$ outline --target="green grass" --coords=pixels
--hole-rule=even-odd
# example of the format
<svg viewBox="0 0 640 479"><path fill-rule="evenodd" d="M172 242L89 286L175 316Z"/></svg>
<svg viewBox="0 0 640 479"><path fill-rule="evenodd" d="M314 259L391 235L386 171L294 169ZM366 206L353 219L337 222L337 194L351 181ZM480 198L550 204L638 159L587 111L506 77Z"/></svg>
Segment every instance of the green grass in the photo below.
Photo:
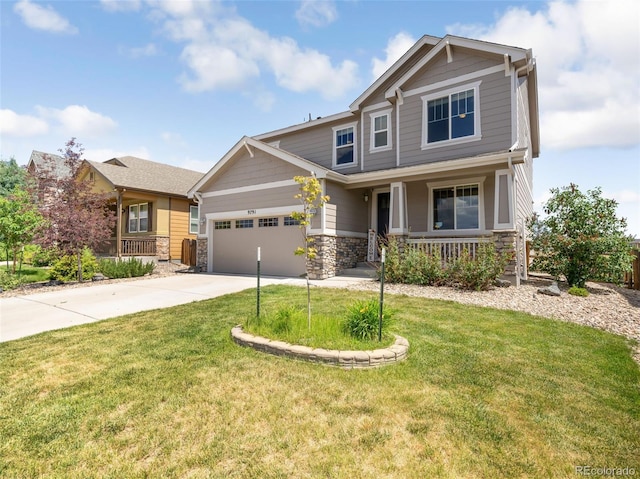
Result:
<svg viewBox="0 0 640 479"><path fill-rule="evenodd" d="M246 318L242 326L246 332L271 339L283 341L288 343L318 348L344 350L373 350L393 344L395 337L388 332L387 321L383 322L383 331L382 342L377 342L377 327L374 340L354 338L345 330L344 325L348 312L346 306L342 311L331 302L318 302L314 304L312 299L312 313L310 328L307 313L307 298L305 289L294 290L284 299L278 294L274 296L268 288L261 298L261 314L259 319L252 315Z"/></svg>
<svg viewBox="0 0 640 479"><path fill-rule="evenodd" d="M49 269L47 268L38 267L23 265L21 271L18 271L18 267L16 267L16 274L23 278L24 282L29 283L45 281L49 280ZM11 267L7 268L6 264L0 266L0 271L10 272L12 271Z"/></svg>
<svg viewBox="0 0 640 479"><path fill-rule="evenodd" d="M348 371L267 355L233 344L229 329L255 313L255 290L216 299L122 317L0 344L0 477L130 478L143 477L279 478L576 477L574 466L627 467L640 471L640 370L631 358L628 340L598 330L517 313L417 298L389 295L384 299L395 312L394 331L410 340L409 360L378 370ZM312 291L314 311L342 311L355 299L369 294L319 288ZM264 288L264 301L283 305L302 293L300 289L280 286Z"/></svg>

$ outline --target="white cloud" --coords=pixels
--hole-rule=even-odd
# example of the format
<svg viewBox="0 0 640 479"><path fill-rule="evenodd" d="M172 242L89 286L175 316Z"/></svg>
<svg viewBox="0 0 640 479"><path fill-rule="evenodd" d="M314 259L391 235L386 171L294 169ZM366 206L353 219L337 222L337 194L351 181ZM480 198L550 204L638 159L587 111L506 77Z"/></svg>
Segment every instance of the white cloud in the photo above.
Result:
<svg viewBox="0 0 640 479"><path fill-rule="evenodd" d="M117 128L117 123L109 117L90 110L85 106L75 105L70 105L63 109L60 109L37 106L36 110L42 118L53 120L58 123L60 129L69 136L82 137L95 137L109 133Z"/></svg>
<svg viewBox="0 0 640 479"><path fill-rule="evenodd" d="M580 0L574 3L550 2L547 8L533 13L522 7L511 8L491 26L455 24L447 29L451 33L522 47L531 47L537 60L541 133L543 143L547 148L568 149L583 147L627 147L640 143L640 99L636 93L640 90L640 44L637 27L640 20L640 3L633 0L610 2Z"/></svg>
<svg viewBox="0 0 640 479"><path fill-rule="evenodd" d="M78 32L77 28L70 24L69 21L56 12L50 5L44 6L30 2L29 0L21 0L14 5L14 12L18 14L26 25L33 29L46 31L52 33L76 34Z"/></svg>
<svg viewBox="0 0 640 479"><path fill-rule="evenodd" d="M200 92L221 89L247 90L257 88L256 82L267 74L271 74L279 86L296 92L319 91L325 99L338 99L358 83L358 69L356 63L348 60L333 65L330 57L316 50L302 48L293 39L285 37L273 37L267 32L257 28L244 18L238 16L233 9L227 8L218 3L154 1L148 3L152 9L150 17L161 24L165 32L172 41L185 43L181 59L188 69L178 78L184 89L191 92ZM326 18L330 18L328 3L323 5ZM269 102L262 102L262 108L269 108Z"/></svg>
<svg viewBox="0 0 640 479"><path fill-rule="evenodd" d="M322 0L303 0L299 8L295 14L296 18L301 25L310 25L316 27L321 27L326 26L334 22L338 17L336 6L334 1Z"/></svg>
<svg viewBox="0 0 640 479"><path fill-rule="evenodd" d="M47 133L49 129L47 122L39 118L29 115L22 115L8 109L2 109L0 112L0 133L3 135L19 137L27 137L41 135Z"/></svg>
<svg viewBox="0 0 640 479"><path fill-rule="evenodd" d="M111 12L134 11L138 11L141 7L142 2L139 0L99 0L105 10Z"/></svg>
<svg viewBox="0 0 640 479"><path fill-rule="evenodd" d="M154 43L148 43L147 45L140 47L129 47L131 48L124 47L120 47L119 50L120 53L128 56L134 59L145 57L150 57L159 55L160 51Z"/></svg>
<svg viewBox="0 0 640 479"><path fill-rule="evenodd" d="M415 44L416 40L408 34L404 32L400 32L389 40L385 50L386 58L382 59L374 58L372 61L372 76L374 80L378 78L385 73L388 68L392 65Z"/></svg>

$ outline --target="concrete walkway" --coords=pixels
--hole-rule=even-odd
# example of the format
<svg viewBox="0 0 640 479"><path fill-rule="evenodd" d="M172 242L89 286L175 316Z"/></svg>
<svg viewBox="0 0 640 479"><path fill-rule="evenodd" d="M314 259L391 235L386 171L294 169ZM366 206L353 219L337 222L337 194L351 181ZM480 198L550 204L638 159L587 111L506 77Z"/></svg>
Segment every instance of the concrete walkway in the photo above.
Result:
<svg viewBox="0 0 640 479"><path fill-rule="evenodd" d="M154 309L163 308L212 298L256 287L256 278L252 276L205 274L182 274L173 276L82 287L7 298L0 297L0 342L13 340L43 332L97 321L132 313ZM340 287L364 280L360 277L349 277L341 276L321 281L311 281L315 286ZM305 285L304 279L294 278L261 277L261 286L277 284Z"/></svg>

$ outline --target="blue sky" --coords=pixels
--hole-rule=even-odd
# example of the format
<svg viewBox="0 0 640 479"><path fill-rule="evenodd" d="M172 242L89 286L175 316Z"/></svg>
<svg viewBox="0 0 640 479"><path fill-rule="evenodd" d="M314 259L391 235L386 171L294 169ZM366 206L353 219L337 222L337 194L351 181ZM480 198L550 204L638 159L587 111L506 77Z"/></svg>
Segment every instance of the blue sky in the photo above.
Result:
<svg viewBox="0 0 640 479"><path fill-rule="evenodd" d="M534 163L534 194L538 212L550 189L575 183L583 190L601 186L606 196L619 201L618 215L628 218L629 233L640 238L640 1L517 2L513 1L242 1L238 2L138 0L68 1L0 0L0 156L26 164L32 149L55 153L73 135L84 145L87 159L102 161L116 156L131 155L206 172L244 135L254 135L296 124L308 118L341 112L423 34L442 36L449 33L532 49L538 66L541 137L541 155Z"/></svg>

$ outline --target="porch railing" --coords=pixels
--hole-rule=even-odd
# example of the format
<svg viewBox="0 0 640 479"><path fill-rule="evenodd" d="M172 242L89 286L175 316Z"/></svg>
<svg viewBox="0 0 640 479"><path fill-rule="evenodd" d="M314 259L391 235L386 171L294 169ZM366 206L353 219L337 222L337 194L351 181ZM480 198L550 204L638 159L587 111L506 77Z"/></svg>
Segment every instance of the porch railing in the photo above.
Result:
<svg viewBox="0 0 640 479"><path fill-rule="evenodd" d="M476 237L474 238L411 238L407 239L407 246L421 251L430 255L439 254L442 260L445 264L460 257L465 249L471 256L475 258L478 247L481 243L489 243L493 239L486 237Z"/></svg>
<svg viewBox="0 0 640 479"><path fill-rule="evenodd" d="M121 242L123 256L156 256L156 238L143 238L137 239L122 239Z"/></svg>

